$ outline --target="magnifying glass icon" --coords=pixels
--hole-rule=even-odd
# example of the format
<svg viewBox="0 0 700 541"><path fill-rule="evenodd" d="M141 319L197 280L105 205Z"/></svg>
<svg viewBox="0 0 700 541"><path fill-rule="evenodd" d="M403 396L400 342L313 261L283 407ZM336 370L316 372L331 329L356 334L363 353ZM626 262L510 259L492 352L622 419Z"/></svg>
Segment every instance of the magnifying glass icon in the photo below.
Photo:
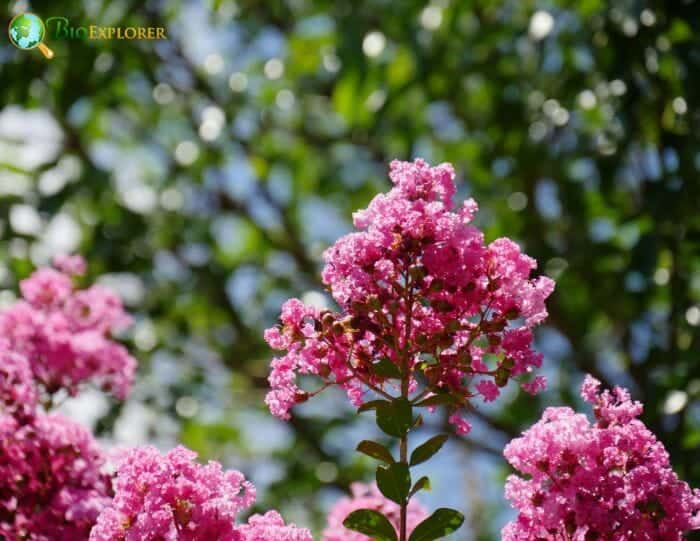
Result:
<svg viewBox="0 0 700 541"><path fill-rule="evenodd" d="M8 32L11 43L16 47L23 50L30 50L37 47L47 59L52 59L55 53L47 46L43 43L46 33L46 28L42 19L33 13L22 13L17 15L11 20L8 28Z"/></svg>

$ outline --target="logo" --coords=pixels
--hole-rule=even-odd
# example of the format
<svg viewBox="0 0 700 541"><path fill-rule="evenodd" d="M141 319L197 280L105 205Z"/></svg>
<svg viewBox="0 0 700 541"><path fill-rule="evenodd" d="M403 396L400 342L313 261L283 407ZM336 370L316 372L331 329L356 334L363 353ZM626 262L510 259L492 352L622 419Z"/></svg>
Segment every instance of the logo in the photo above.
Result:
<svg viewBox="0 0 700 541"><path fill-rule="evenodd" d="M161 27L146 27L140 26L136 27L132 26L126 27L109 27L96 25L92 24L87 26L73 26L67 17L51 17L46 19L46 24L52 39L59 40L161 40L167 39L165 28Z"/></svg>
<svg viewBox="0 0 700 541"><path fill-rule="evenodd" d="M52 50L43 43L46 33L46 28L42 19L33 13L24 13L16 15L11 21L8 28L8 32L11 43L16 47L23 50L30 50L37 47L47 59L53 58L54 54Z"/></svg>
<svg viewBox="0 0 700 541"><path fill-rule="evenodd" d="M32 13L22 13L15 16L10 22L8 32L11 43L16 47L23 50L38 48L47 59L54 58L54 52L43 42L48 33L53 40L167 40L166 29L162 27L108 27L96 25L82 26L73 26L67 17L49 17L45 22L38 16Z"/></svg>

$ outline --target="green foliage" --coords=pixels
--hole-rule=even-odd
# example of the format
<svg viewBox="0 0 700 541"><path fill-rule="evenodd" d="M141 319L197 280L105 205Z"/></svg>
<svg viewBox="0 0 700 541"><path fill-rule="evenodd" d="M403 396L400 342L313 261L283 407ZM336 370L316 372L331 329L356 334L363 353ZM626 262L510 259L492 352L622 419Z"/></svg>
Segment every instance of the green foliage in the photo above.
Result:
<svg viewBox="0 0 700 541"><path fill-rule="evenodd" d="M431 489L431 484L429 479L427 476L423 476L415 482L411 489L409 493L409 499L415 495L418 492L422 490L426 490L426 491Z"/></svg>
<svg viewBox="0 0 700 541"><path fill-rule="evenodd" d="M391 402L382 402L376 405L376 421L378 426L387 434L394 437L403 437L414 425L414 421L410 402L404 398L398 398Z"/></svg>
<svg viewBox="0 0 700 541"><path fill-rule="evenodd" d="M442 394L436 394L422 400L421 400L414 405L417 407L427 407L449 405L457 405L457 399L453 395L446 393Z"/></svg>
<svg viewBox="0 0 700 541"><path fill-rule="evenodd" d="M409 537L409 541L430 541L444 537L454 532L461 527L464 521L464 516L460 513L452 509L440 508L423 521L417 526Z"/></svg>
<svg viewBox="0 0 700 541"><path fill-rule="evenodd" d="M394 528L385 516L376 511L367 509L353 511L347 516L343 523L345 527L369 536L376 541L396 541L397 537Z"/></svg>
<svg viewBox="0 0 700 541"><path fill-rule="evenodd" d="M389 464L393 463L394 459L390 451L384 446L376 442L364 440L358 444L357 449L360 452L371 457Z"/></svg>
<svg viewBox="0 0 700 541"><path fill-rule="evenodd" d="M427 441L420 445L411 453L410 460L410 466L414 466L422 463L428 460L440 450L449 437L446 433L441 435L438 435L431 438Z"/></svg>
<svg viewBox="0 0 700 541"><path fill-rule="evenodd" d="M408 465L401 463L393 463L387 466L378 466L376 473L377 486L384 496L400 505L404 504L407 500L411 486L411 477Z"/></svg>
<svg viewBox="0 0 700 541"><path fill-rule="evenodd" d="M388 359L381 359L374 363L372 369L378 376L383 377L397 379L401 379L401 372L395 363L392 362Z"/></svg>

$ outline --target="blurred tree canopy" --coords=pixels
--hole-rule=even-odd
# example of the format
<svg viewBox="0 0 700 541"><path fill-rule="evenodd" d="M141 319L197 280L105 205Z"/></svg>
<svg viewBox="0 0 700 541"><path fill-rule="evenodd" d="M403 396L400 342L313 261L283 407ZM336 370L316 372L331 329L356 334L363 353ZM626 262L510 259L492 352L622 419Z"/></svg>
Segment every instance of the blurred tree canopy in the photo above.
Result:
<svg viewBox="0 0 700 541"><path fill-rule="evenodd" d="M476 197L482 207L477 219L489 239L512 235L559 285L549 304L551 317L538 334L551 389L539 398L512 395L477 413L477 428L452 454L464 491L454 489L454 472L440 488L470 513L470 527L458 539L495 539L506 518L500 483L506 471L501 445L538 417L544 405L580 404L575 393L583 373L628 386L645 404L644 419L666 444L678 473L695 486L700 486L700 362L700 134L698 11L694 1L436 0L431 1L223 0L195 1L11 1L3 16L31 10L43 17L67 17L72 26L165 26L167 41L58 40L49 31L45 42L57 53L49 62L37 51L19 51L4 41L0 57L0 303L12 302L17 281L57 251L80 251L90 260L90 270L120 291L138 318L127 338L141 359L142 382L122 410L94 395L84 407L103 434L122 440L179 441L250 473L262 488L263 504L279 506L301 522L318 525L329 502L354 479L362 478L369 465L351 452L346 433L374 429L329 395L321 405L302 407L289 427L273 421L261 404L270 352L261 340L262 329L274 323L282 300L293 294L311 302L327 302L319 278L321 251L351 227L351 213L387 187L386 167L393 158L452 162L458 171L460 195Z"/></svg>

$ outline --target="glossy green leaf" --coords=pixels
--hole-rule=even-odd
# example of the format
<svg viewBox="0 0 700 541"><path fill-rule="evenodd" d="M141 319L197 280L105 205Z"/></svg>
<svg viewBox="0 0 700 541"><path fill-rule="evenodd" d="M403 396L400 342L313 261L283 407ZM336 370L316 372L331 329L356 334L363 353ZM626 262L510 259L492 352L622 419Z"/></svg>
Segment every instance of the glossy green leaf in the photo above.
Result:
<svg viewBox="0 0 700 541"><path fill-rule="evenodd" d="M382 359L372 364L372 369L376 375L386 378L400 379L402 377L401 372L397 366L392 362L388 359Z"/></svg>
<svg viewBox="0 0 700 541"><path fill-rule="evenodd" d="M455 405L460 402L453 396L449 394L445 393L443 394L438 394L434 395L422 400L415 404L416 407L426 407L430 406L451 405Z"/></svg>
<svg viewBox="0 0 700 541"><path fill-rule="evenodd" d="M431 438L427 441L419 446L411 453L410 460L410 465L413 466L420 464L428 460L441 449L444 444L448 439L448 435L442 434L443 435L438 435Z"/></svg>
<svg viewBox="0 0 700 541"><path fill-rule="evenodd" d="M409 493L409 499L419 491L422 490L430 490L431 486L429 478L427 476L423 476L414 484Z"/></svg>
<svg viewBox="0 0 700 541"><path fill-rule="evenodd" d="M362 440L357 447L357 451L376 459L390 464L394 462L394 459L390 451L384 446L376 442L368 440Z"/></svg>
<svg viewBox="0 0 700 541"><path fill-rule="evenodd" d="M383 402L376 405L376 421L378 426L387 434L396 437L400 437L409 431L413 424L412 407L406 399L400 398L390 402Z"/></svg>
<svg viewBox="0 0 700 541"><path fill-rule="evenodd" d="M395 529L386 517L377 511L368 509L355 510L347 516L343 522L344 527L371 537L376 541L397 541Z"/></svg>
<svg viewBox="0 0 700 541"><path fill-rule="evenodd" d="M418 525L413 531L409 538L409 541L431 541L437 539L443 538L459 529L464 521L464 516L459 512L453 509L445 508L439 508L430 516Z"/></svg>
<svg viewBox="0 0 700 541"><path fill-rule="evenodd" d="M357 409L358 413L374 410L381 404L389 404L389 402L385 400L373 400L367 402L363 404Z"/></svg>
<svg viewBox="0 0 700 541"><path fill-rule="evenodd" d="M376 475L377 486L384 496L401 505L407 499L411 486L411 478L409 469L407 465L402 463L394 463L388 466L380 466L377 468Z"/></svg>

